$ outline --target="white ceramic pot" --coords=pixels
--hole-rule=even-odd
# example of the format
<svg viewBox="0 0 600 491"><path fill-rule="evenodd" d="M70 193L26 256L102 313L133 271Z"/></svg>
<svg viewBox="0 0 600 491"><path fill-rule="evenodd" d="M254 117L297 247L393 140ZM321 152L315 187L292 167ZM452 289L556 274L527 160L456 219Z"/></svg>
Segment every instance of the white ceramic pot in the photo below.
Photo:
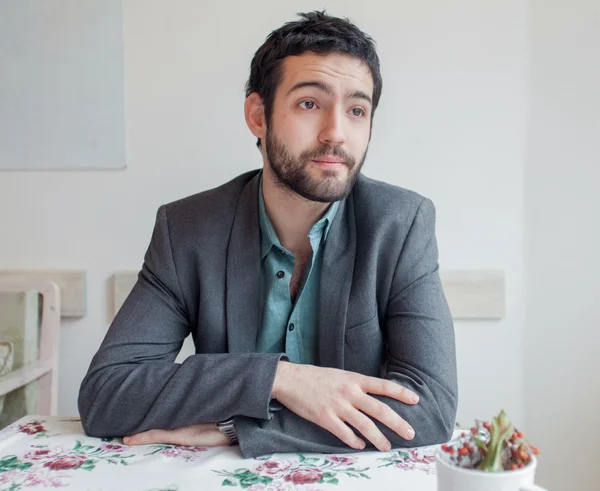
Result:
<svg viewBox="0 0 600 491"><path fill-rule="evenodd" d="M461 468L450 464L444 457L441 449L436 454L437 482L437 491L546 491L545 489L535 485L534 483L537 460L532 456L530 463L521 469L503 472L490 472Z"/></svg>

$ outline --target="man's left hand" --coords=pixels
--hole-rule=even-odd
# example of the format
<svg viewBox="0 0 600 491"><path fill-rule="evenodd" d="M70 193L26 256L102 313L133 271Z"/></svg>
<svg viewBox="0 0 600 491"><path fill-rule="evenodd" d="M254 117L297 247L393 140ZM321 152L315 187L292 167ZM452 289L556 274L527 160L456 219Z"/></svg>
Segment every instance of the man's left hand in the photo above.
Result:
<svg viewBox="0 0 600 491"><path fill-rule="evenodd" d="M203 447L226 446L231 445L228 437L224 435L217 429L215 424L199 424L171 430L151 430L147 431L123 438L123 443L127 445L162 444L168 444L186 446L199 446Z"/></svg>

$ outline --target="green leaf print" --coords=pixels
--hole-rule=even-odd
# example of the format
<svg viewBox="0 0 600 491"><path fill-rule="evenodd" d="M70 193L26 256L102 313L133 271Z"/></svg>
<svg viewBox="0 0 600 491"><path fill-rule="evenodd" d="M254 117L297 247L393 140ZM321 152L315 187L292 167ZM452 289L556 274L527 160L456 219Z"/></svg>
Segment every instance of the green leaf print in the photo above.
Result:
<svg viewBox="0 0 600 491"><path fill-rule="evenodd" d="M236 472L233 477L238 479L242 488L247 488L254 485L259 484L268 484L272 482L272 478L264 476L264 477L254 473L247 469L238 469L245 471L242 473Z"/></svg>
<svg viewBox="0 0 600 491"><path fill-rule="evenodd" d="M96 447L89 445L84 445L79 448L80 451L85 453L86 452L95 448L97 448Z"/></svg>
<svg viewBox="0 0 600 491"><path fill-rule="evenodd" d="M224 472L220 474L230 476L222 482L222 486L239 486L245 489L258 484L269 485L273 480L271 477L261 476L252 472L246 468L238 468L234 473Z"/></svg>
<svg viewBox="0 0 600 491"><path fill-rule="evenodd" d="M23 471L29 468L34 464L30 463L21 462L17 457L13 455L3 457L0 461L0 472L5 472L15 470Z"/></svg>

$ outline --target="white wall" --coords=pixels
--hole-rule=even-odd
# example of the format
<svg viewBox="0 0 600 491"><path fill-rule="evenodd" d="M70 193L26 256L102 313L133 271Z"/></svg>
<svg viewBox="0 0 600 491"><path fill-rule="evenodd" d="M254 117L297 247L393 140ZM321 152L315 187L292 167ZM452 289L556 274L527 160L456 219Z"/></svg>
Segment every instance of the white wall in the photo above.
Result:
<svg viewBox="0 0 600 491"><path fill-rule="evenodd" d="M559 0L532 1L530 32L531 49L530 124L525 172L526 320L524 327L524 398L528 432L542 449L540 474L541 482L555 490L598 490L600 486L596 461L600 407L600 344L598 332L600 328L600 263L597 258L600 248L600 62L600 3L595 0L576 0L567 3Z"/></svg>
<svg viewBox="0 0 600 491"><path fill-rule="evenodd" d="M416 190L432 198L438 207L438 234L442 269L503 269L507 276L507 317L499 322L464 322L456 324L460 385L459 423L468 424L476 417L488 418L503 406L518 425L523 423L521 366L524 317L523 250L523 179L528 87L527 6L520 0L391 1L325 1L332 14L348 16L377 40L382 64L384 88L365 174ZM162 203L215 186L244 171L260 165L259 153L242 117L243 89L252 55L270 31L295 17L295 12L323 8L323 2L216 2L141 0L124 0L125 94L127 169L121 172L8 172L0 174L0 268L80 268L88 271L88 315L80 320L64 322L61 334L60 413L75 414L78 385L109 324L109 275L118 270L139 268L150 236L157 207Z"/></svg>
<svg viewBox="0 0 600 491"><path fill-rule="evenodd" d="M438 236L442 269L489 268L506 270L507 279L507 317L500 322L461 322L456 325L460 388L459 421L469 425L475 417L485 418L504 407L516 422L522 422L520 335L523 321L522 234L522 175L525 141L527 81L526 12L522 2L440 2L402 2L394 7L384 2L370 14L356 16L377 41L384 71L384 94L375 121L372 147L366 174L417 190L433 198L438 210Z"/></svg>

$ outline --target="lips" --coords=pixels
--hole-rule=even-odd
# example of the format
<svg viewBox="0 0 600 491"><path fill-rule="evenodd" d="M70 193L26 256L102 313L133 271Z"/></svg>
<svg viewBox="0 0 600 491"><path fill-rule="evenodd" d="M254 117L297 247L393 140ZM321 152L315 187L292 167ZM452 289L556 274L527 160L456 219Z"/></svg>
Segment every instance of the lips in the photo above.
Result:
<svg viewBox="0 0 600 491"><path fill-rule="evenodd" d="M341 159L334 157L318 157L320 158L312 159L316 162L328 164L344 164L345 162Z"/></svg>
<svg viewBox="0 0 600 491"><path fill-rule="evenodd" d="M327 161L313 160L312 162L316 167L324 170L333 171L340 171L347 168L346 164L342 161Z"/></svg>

